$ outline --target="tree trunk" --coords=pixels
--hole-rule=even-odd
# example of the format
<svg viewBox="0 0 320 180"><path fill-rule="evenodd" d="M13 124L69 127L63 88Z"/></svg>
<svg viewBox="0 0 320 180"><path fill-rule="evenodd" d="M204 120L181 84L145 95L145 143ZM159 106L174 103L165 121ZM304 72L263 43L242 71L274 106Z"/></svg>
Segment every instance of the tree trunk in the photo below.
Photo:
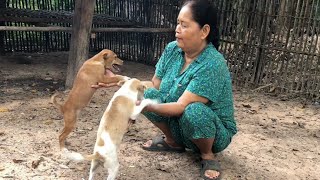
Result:
<svg viewBox="0 0 320 180"><path fill-rule="evenodd" d="M92 26L92 22L95 4L95 0L75 0L75 10L73 20L73 27L69 54L67 74L66 81L66 85L65 83L66 88L71 88L73 84L74 79L79 69L84 62L88 58L89 46L89 39Z"/></svg>

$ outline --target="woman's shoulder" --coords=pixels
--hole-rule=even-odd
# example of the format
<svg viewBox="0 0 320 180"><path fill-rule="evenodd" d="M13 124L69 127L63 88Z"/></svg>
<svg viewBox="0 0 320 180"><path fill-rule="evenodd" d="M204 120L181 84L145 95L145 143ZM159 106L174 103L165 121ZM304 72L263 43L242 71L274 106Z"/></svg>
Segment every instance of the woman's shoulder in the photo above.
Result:
<svg viewBox="0 0 320 180"><path fill-rule="evenodd" d="M206 56L205 56L207 59L207 63L211 65L212 66L221 65L226 63L226 59L224 58L223 54L218 51L218 50L213 47L209 49Z"/></svg>
<svg viewBox="0 0 320 180"><path fill-rule="evenodd" d="M169 42L165 48L165 49L162 56L163 56L164 59L166 59L166 61L171 61L172 57L173 59L178 56L179 56L179 55L181 51L181 50L178 46L176 41L171 41L173 42Z"/></svg>
<svg viewBox="0 0 320 180"><path fill-rule="evenodd" d="M227 61L226 60L222 53L220 53L217 49L213 47L208 50L206 56L204 56L205 58L205 62L206 62L203 68L206 70L213 71L211 70L220 71L228 71Z"/></svg>
<svg viewBox="0 0 320 180"><path fill-rule="evenodd" d="M169 42L166 46L157 64L162 64L162 66L166 68L176 61L174 61L179 53L178 53L180 48L177 46L177 42L175 41L171 41L173 42Z"/></svg>
<svg viewBox="0 0 320 180"><path fill-rule="evenodd" d="M210 57L212 57L217 60L220 61L225 61L225 59L222 53L220 53L211 43L211 46L209 46L209 51Z"/></svg>
<svg viewBox="0 0 320 180"><path fill-rule="evenodd" d="M172 50L178 48L177 41L172 41L167 44L166 49L171 49Z"/></svg>

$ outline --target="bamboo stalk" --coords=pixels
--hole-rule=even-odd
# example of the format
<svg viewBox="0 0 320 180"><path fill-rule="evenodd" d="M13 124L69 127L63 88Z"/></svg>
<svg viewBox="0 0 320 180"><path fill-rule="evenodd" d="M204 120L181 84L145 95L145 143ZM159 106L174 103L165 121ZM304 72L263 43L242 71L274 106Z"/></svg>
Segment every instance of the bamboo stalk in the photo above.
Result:
<svg viewBox="0 0 320 180"><path fill-rule="evenodd" d="M226 21L223 21L226 19L225 12L225 7L226 3L223 3L227 1L225 1L218 1L221 2L220 9L221 14L220 19L220 23L219 28L220 26L220 31L221 37L226 34L226 30L227 26L225 25ZM226 47L227 43L221 43L220 49L225 56L226 54ZM227 62L229 66L231 65L230 60L229 58L226 58Z"/></svg>
<svg viewBox="0 0 320 180"><path fill-rule="evenodd" d="M318 95L320 98L320 85L319 87L320 81L319 74L320 70L319 61L320 63L320 58L318 57L312 56L312 57L311 61L318 62L313 64L315 68L315 72L311 79L312 79L309 84L308 87L309 90L310 88L311 95ZM316 52L316 48L319 44L318 39L319 41L319 34L316 34L315 31L316 28L319 27L320 21L315 18L313 20L313 27L312 32L313 36L312 36L315 41L314 45L309 49L309 53L312 52ZM318 0L316 6L317 7L314 14L317 15L320 11L319 6L320 8L320 4Z"/></svg>
<svg viewBox="0 0 320 180"><path fill-rule="evenodd" d="M297 56L296 63L297 68L294 68L294 72L292 75L292 81L291 85L290 90L293 90L298 91L300 86L299 87L301 80L301 71L303 68L303 57L301 54ZM296 42L295 44L300 43L297 45L295 45L295 50L304 48L303 47L303 34L302 36L298 35L301 33L299 31L303 30L304 26L304 21L302 21L303 16L304 18L305 6L305 0L302 0L301 5L302 3L302 8L300 5L299 8L301 8L299 13L299 17L297 21L296 37L298 37Z"/></svg>
<svg viewBox="0 0 320 180"><path fill-rule="evenodd" d="M227 28L228 26L231 30L232 26L231 28L232 22L232 6L230 2L228 1L226 2L229 2L226 6L227 11L225 12L229 12L229 17L225 19L229 19L229 21L227 21L226 26ZM226 49L228 50L229 57L233 55L232 52L233 54L233 47L234 43L229 43L226 45ZM237 78L237 80L240 79L234 75L236 74L235 73L236 69L234 67L231 71L235 80ZM229 35L227 35L226 40L231 41L233 39L232 36L232 31L230 32L231 34ZM237 66L236 62L235 64L235 59L231 59L234 66ZM235 85L236 84L239 82L237 81L235 81ZM227 33L229 33L228 31Z"/></svg>
<svg viewBox="0 0 320 180"><path fill-rule="evenodd" d="M153 33L174 32L174 29L172 28L94 28L93 27L92 32L136 32ZM8 26L0 26L0 31L44 31L48 32L55 31L59 31L70 32L72 29L72 27L57 27L59 26L53 27L28 27Z"/></svg>
<svg viewBox="0 0 320 180"><path fill-rule="evenodd" d="M287 86L289 77L288 76L288 65L290 61L291 60L282 59L283 69L283 71L281 75L277 76L278 78L278 84L283 87ZM285 41L285 50L282 50L286 53L288 53L292 51L291 40L292 42L293 37L291 37L291 18L293 18L295 17L290 15L292 14L288 14L287 17L289 18L288 21L288 30ZM295 3L294 1L291 1L291 4L288 4L289 8L288 12L290 13L294 13L294 11L293 11ZM284 88L280 88L282 89L279 91L283 92ZM291 7L292 9L290 9Z"/></svg>
<svg viewBox="0 0 320 180"><path fill-rule="evenodd" d="M6 40L5 36L6 38L5 33L7 32L0 32L0 54L4 54L5 52L5 45ZM5 8L6 6L6 0L4 0L0 2L0 8ZM5 26L5 22L1 21L0 22L0 26Z"/></svg>
<svg viewBox="0 0 320 180"><path fill-rule="evenodd" d="M239 67L241 67L241 63L239 55L240 55L240 47L238 47L242 44L239 43L239 31L240 31L237 26L239 25L234 25L235 27L235 32L234 36L235 36L234 38L236 39L237 43L235 43L233 47L235 48L233 49L235 53L234 55L234 59L239 61L237 66L238 68L236 68L234 73L235 75L235 77L239 77L239 73L241 70ZM239 9L242 7L238 7L241 5L239 5L240 1L237 1L237 3L235 3L233 8L232 11L234 14L239 15ZM236 22L238 21L238 17L237 15L234 19L235 23Z"/></svg>
<svg viewBox="0 0 320 180"><path fill-rule="evenodd" d="M275 33L277 36L277 37L273 42L273 47L282 47L282 44L285 42L282 42L283 38L283 36L286 36L285 31L287 29L286 22L288 22L287 17L288 17L287 12L288 6L289 8L288 0L282 0L281 2L279 15L275 17L278 21L277 26ZM285 57L284 53L280 51L279 55L275 59L269 66L266 72L266 76L267 78L265 83L270 83L273 76L274 77L280 77L280 74L283 67L283 62Z"/></svg>
<svg viewBox="0 0 320 180"><path fill-rule="evenodd" d="M17 40L17 46L18 44L17 49L19 51L23 51L24 41L23 43L22 36L23 36L21 31L17 31L16 34L17 37L19 37L15 40Z"/></svg>
<svg viewBox="0 0 320 180"><path fill-rule="evenodd" d="M253 55L256 54L256 48L258 47L253 46L254 42L253 42L257 36L256 31L257 33L256 27L258 27L258 22L259 24L258 18L256 18L256 14L252 12L251 14L252 20L251 18L251 23L249 26L250 28L246 43L248 43L248 48L250 48L247 52L247 53L244 58L249 60L246 62L250 64L250 68L249 73L253 73L251 72L250 72L254 67L254 60ZM248 86L249 85L251 76L247 75L244 80L246 85ZM257 1L255 1L253 5L255 7L257 3Z"/></svg>
<svg viewBox="0 0 320 180"><path fill-rule="evenodd" d="M238 43L241 44L251 46L255 48L267 48L271 50L282 51L287 53L302 54L307 55L311 55L315 56L320 57L320 54L315 52L310 52L312 53L305 52L298 50L289 50L284 48L274 47L268 47L264 45L259 45L247 43ZM236 43L236 41L230 41L222 39L221 41L230 44Z"/></svg>
<svg viewBox="0 0 320 180"><path fill-rule="evenodd" d="M24 42L25 40L26 44L26 51L28 52L32 52L32 44L31 37L29 40L30 32L26 31L28 32L24 32L25 36Z"/></svg>
<svg viewBox="0 0 320 180"><path fill-rule="evenodd" d="M306 84L309 82L309 76L310 72L308 72L308 68L309 70L311 66L310 58L305 58L304 61L306 62L302 63L302 74L303 74L301 78L301 92L305 91L304 89ZM309 45L308 40L309 42L309 36L311 25L311 21L313 14L313 12L308 9L309 0L307 0L306 3L306 8L304 17L307 17L309 12L309 17L307 22L304 23L307 23L307 26L303 25L307 28L306 33L307 34L302 35L303 39L305 35L305 40L303 46L303 51L306 51L307 43L309 47ZM311 9L315 8L314 7L314 0L312 0ZM312 40L311 41L310 43L312 43ZM305 90L308 91L308 89ZM305 77L308 76L307 78ZM314 38L310 38L312 39Z"/></svg>

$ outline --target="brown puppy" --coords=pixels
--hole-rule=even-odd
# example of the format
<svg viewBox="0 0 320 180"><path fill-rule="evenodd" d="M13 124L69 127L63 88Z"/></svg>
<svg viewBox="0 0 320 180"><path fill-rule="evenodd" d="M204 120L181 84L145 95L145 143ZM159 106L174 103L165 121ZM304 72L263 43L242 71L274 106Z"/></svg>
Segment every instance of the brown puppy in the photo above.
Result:
<svg viewBox="0 0 320 180"><path fill-rule="evenodd" d="M104 49L99 53L94 56L85 62L79 70L76 77L71 90L66 101L63 105L58 103L56 100L56 94L51 97L52 103L60 109L63 114L64 120L64 127L62 132L59 137L60 149L63 149L65 144L65 140L75 127L76 120L79 113L81 109L85 107L90 101L96 89L91 87L91 86L101 82L106 84L111 83L116 83L123 80L127 80L129 77L119 75L111 76L105 73L109 71L118 72L119 70L118 66L123 65L123 61L119 59L115 53L108 49Z"/></svg>
<svg viewBox="0 0 320 180"><path fill-rule="evenodd" d="M108 169L108 175L107 180L113 180L116 178L119 169L118 152L120 144L124 135L128 129L130 119L136 119L145 106L157 103L155 100L147 99L143 99L143 94L146 87L140 80L134 78L123 82L119 82L119 85L124 83L120 89L115 93L113 97L110 101L101 119L97 134L97 137L94 149L94 153L89 155L83 155L79 153L70 151L66 148L62 151L65 157L78 161L91 160L91 165L89 179L93 179L94 173L100 162L103 162L103 167ZM136 105L137 100L142 102L138 105Z"/></svg>

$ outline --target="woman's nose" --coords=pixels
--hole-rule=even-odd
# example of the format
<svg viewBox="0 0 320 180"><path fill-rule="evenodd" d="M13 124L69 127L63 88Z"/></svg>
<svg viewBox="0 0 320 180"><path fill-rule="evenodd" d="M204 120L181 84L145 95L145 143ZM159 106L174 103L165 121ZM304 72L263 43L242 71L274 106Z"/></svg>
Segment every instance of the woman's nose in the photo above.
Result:
<svg viewBox="0 0 320 180"><path fill-rule="evenodd" d="M180 24L176 25L175 31L176 33L180 33L180 25L178 25Z"/></svg>

